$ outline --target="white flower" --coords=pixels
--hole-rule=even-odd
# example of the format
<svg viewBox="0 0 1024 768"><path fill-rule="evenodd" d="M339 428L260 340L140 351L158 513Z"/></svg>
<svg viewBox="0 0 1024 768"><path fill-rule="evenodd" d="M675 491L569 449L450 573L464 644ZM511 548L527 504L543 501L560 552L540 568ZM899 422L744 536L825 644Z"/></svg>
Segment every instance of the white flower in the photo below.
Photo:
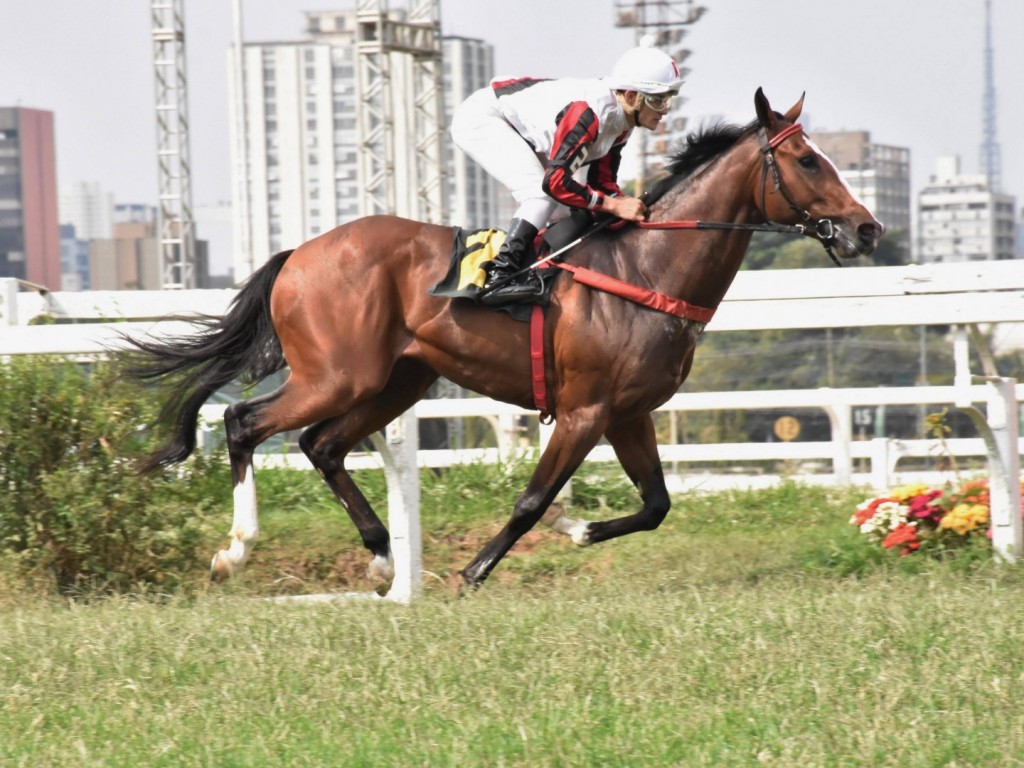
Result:
<svg viewBox="0 0 1024 768"><path fill-rule="evenodd" d="M860 525L861 533L881 539L886 535L888 531L895 530L899 525L908 523L907 514L910 508L895 501L887 501L878 505L873 516ZM916 526L916 521L912 524Z"/></svg>

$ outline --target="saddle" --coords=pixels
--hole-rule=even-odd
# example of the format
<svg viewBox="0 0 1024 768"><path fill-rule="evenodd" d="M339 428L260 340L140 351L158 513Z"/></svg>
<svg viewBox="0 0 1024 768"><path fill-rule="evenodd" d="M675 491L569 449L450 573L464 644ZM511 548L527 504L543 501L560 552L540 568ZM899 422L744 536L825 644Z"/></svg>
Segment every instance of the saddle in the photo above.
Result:
<svg viewBox="0 0 1024 768"><path fill-rule="evenodd" d="M453 227L453 241L449 268L442 280L428 290L429 295L452 298L464 298L476 301L488 276L482 266L495 257L506 237L506 231L495 229L467 231L459 227ZM535 242L538 261L569 244L593 223L588 214L582 216L575 213L571 216L541 231ZM537 270L543 286L543 293L532 302L500 305L490 308L507 312L515 319L526 322L530 319L531 305L546 306L560 270L553 270L544 265Z"/></svg>

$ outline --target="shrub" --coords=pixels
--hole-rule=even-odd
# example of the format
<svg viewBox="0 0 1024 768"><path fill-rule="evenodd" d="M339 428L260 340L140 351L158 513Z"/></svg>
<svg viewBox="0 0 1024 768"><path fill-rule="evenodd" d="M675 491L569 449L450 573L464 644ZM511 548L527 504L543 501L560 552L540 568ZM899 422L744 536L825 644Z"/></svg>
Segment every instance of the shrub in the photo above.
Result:
<svg viewBox="0 0 1024 768"><path fill-rule="evenodd" d="M106 363L88 368L56 357L14 358L0 366L0 550L15 558L23 575L44 576L62 593L84 586L123 590L147 583L174 588L197 563L197 546L205 535L204 514L220 489L231 488L221 456L199 456L176 472L144 477L135 474L135 462L152 448L150 435L141 428L154 420L157 406L118 378L116 368ZM223 479L210 482L218 473Z"/></svg>

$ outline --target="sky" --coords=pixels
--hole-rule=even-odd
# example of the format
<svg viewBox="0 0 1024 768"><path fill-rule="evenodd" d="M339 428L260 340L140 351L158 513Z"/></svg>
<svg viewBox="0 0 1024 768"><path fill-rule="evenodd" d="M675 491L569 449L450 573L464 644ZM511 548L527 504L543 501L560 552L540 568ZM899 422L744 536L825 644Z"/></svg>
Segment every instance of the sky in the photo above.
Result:
<svg viewBox="0 0 1024 768"><path fill-rule="evenodd" d="M708 10L690 29L683 44L692 51L683 65L690 70L682 92L691 128L716 118L743 124L754 118L753 93L761 85L775 108L783 112L806 90L803 123L811 130L866 130L877 143L911 148L912 195L928 182L938 156L959 154L966 174L978 172L984 78L984 0L695 0ZM0 13L0 106L37 107L55 112L59 185L77 181L97 181L120 202L154 202L157 188L156 144L150 6L145 0L35 0L3 3ZM442 33L483 39L495 45L497 74L601 77L633 42L633 31L614 27L615 0L441 0ZM194 203L197 209L231 199L227 56L235 34L231 0L184 0ZM995 79L1004 189L1024 204L1024 91L1018 84L1024 71L1024 4L1021 0L992 0ZM294 40L303 38L304 11L352 7L355 0L242 0L246 41ZM214 263L230 263L230 254L214 253ZM409 7L403 0L390 0L391 8Z"/></svg>

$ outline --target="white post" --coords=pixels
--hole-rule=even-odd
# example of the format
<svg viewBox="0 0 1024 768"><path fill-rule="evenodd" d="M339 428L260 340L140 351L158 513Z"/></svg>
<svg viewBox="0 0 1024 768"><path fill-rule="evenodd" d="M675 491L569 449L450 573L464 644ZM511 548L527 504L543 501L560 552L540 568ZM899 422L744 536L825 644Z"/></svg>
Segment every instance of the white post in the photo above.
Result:
<svg viewBox="0 0 1024 768"><path fill-rule="evenodd" d="M955 407L964 409L972 407L971 385L972 381L969 363L969 348L966 329L962 326L956 326L954 334L954 369Z"/></svg>
<svg viewBox="0 0 1024 768"><path fill-rule="evenodd" d="M388 491L388 524L391 535L391 546L396 575L386 599L407 603L422 590L422 546L419 509L420 501L420 489L417 462L418 440L418 422L412 408L387 426L385 439L381 440L378 434L371 438L384 460Z"/></svg>
<svg viewBox="0 0 1024 768"><path fill-rule="evenodd" d="M495 431L499 456L502 461L510 461L516 457L519 447L519 430L517 426L518 417L508 413L503 413L490 418Z"/></svg>
<svg viewBox="0 0 1024 768"><path fill-rule="evenodd" d="M849 485L852 480L852 463L850 445L853 433L852 416L852 408L846 404L833 404L824 408L829 418L831 427L833 452L833 467L836 484Z"/></svg>
<svg viewBox="0 0 1024 768"><path fill-rule="evenodd" d="M888 489L891 483L890 467L891 463L890 454L890 438L880 437L882 438L872 438L869 443L869 450L871 467L870 468L871 483L876 491L883 493Z"/></svg>
<svg viewBox="0 0 1024 768"><path fill-rule="evenodd" d="M548 423L539 422L539 451L542 455L546 449L550 441L554 431L556 422L552 421ZM565 501L572 500L572 479L570 478L561 489L555 499Z"/></svg>
<svg viewBox="0 0 1024 768"><path fill-rule="evenodd" d="M6 325L11 326L18 324L18 308L17 304L18 286L17 280L13 278L0 278L0 326Z"/></svg>
<svg viewBox="0 0 1024 768"><path fill-rule="evenodd" d="M994 377L987 380L987 421L991 429L995 450L990 452L990 507L993 546L998 556L1008 562L1015 562L1021 557L1023 548L1020 479L1020 463L1018 445L1018 404L1016 400L1016 380L1011 378Z"/></svg>

